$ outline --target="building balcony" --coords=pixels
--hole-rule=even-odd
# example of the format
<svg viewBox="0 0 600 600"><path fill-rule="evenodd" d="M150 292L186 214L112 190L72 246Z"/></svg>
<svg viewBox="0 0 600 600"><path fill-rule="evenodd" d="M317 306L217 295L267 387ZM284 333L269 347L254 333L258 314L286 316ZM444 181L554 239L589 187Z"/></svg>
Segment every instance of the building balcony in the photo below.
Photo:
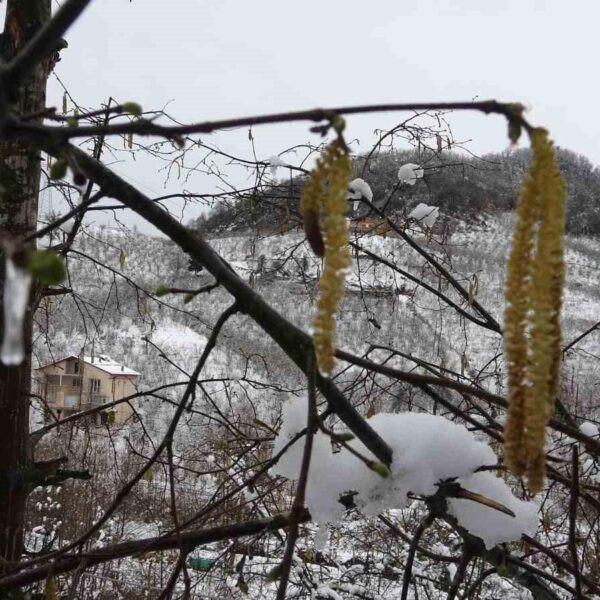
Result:
<svg viewBox="0 0 600 600"><path fill-rule="evenodd" d="M108 396L101 394L80 394L78 393L70 395L69 394L59 393L55 390L54 392L49 392L46 397L49 406L54 409L66 409L72 412L77 412L97 408L102 406L111 400Z"/></svg>
<svg viewBox="0 0 600 600"><path fill-rule="evenodd" d="M81 387L82 378L81 375L71 374L51 374L46 376L47 379L46 382L49 386L72 387Z"/></svg>
<svg viewBox="0 0 600 600"><path fill-rule="evenodd" d="M93 394L82 397L81 406L81 410L86 410L99 407L109 402L108 396L101 394Z"/></svg>

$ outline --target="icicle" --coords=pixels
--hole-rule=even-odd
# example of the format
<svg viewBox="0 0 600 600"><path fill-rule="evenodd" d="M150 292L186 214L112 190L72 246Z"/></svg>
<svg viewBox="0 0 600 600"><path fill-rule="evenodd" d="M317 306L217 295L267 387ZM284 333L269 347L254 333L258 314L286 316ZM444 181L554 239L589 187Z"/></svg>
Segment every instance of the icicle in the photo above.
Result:
<svg viewBox="0 0 600 600"><path fill-rule="evenodd" d="M6 259L4 294L4 335L0 352L0 359L4 365L19 365L24 359L24 348L23 331L24 319L27 308L31 281L31 276L29 272L16 265L8 255Z"/></svg>

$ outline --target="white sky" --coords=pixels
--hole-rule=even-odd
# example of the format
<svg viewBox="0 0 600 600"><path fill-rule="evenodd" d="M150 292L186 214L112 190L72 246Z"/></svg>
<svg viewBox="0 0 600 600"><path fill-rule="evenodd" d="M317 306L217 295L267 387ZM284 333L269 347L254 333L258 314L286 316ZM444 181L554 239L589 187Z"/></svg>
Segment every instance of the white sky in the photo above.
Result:
<svg viewBox="0 0 600 600"><path fill-rule="evenodd" d="M308 108L383 102L444 101L494 98L522 102L531 108L529 119L548 128L557 144L584 154L596 164L600 164L600 121L593 115L600 102L600 86L595 68L599 47L600 3L593 1L478 0L364 1L305 0L300 2L261 0L95 0L67 35L69 45L56 71L80 104L96 108L111 95L121 101L136 100L149 110L169 104L167 111L181 121L187 122ZM468 113L452 118L454 134L458 139L473 139L468 148L478 153L503 150L507 147L506 126L501 118ZM164 188L164 175L155 161L117 164L115 168L150 195L186 189L196 192L214 191L214 181L195 174L187 183L172 181ZM305 124L255 127L256 156L263 160L293 144L317 140ZM363 149L373 140L373 129L393 126L407 115L380 114L348 118L348 137L361 139ZM202 137L241 156L253 158L246 130ZM49 103L60 106L62 94L54 78L50 85Z"/></svg>

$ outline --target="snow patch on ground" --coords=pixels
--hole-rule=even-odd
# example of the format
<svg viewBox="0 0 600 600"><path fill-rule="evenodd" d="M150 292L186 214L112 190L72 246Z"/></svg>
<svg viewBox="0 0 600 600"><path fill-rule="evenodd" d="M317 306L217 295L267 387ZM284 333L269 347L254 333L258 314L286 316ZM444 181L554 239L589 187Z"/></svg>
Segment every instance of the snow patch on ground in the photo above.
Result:
<svg viewBox="0 0 600 600"><path fill-rule="evenodd" d="M205 337L194 331L187 326L169 321L165 321L159 325L153 333L151 338L154 343L162 348L169 348L176 349L181 352L189 351L194 352L204 347L207 341Z"/></svg>

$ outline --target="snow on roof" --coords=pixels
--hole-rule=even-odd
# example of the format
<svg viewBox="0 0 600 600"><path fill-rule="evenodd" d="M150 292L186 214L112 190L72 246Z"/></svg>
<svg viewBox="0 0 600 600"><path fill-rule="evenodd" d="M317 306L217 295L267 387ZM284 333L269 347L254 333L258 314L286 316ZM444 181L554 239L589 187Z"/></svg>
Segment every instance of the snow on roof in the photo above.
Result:
<svg viewBox="0 0 600 600"><path fill-rule="evenodd" d="M129 368L122 365L106 355L99 355L89 356L85 355L83 359L85 363L92 365L113 375L139 375L139 373Z"/></svg>
<svg viewBox="0 0 600 600"><path fill-rule="evenodd" d="M83 356L83 361L87 364L91 365L112 375L120 375L139 376L139 373L117 362L107 355L98 354L98 355L91 356L87 355ZM69 355L58 360L39 366L38 370L58 363L68 359L76 359L80 358L74 355Z"/></svg>

